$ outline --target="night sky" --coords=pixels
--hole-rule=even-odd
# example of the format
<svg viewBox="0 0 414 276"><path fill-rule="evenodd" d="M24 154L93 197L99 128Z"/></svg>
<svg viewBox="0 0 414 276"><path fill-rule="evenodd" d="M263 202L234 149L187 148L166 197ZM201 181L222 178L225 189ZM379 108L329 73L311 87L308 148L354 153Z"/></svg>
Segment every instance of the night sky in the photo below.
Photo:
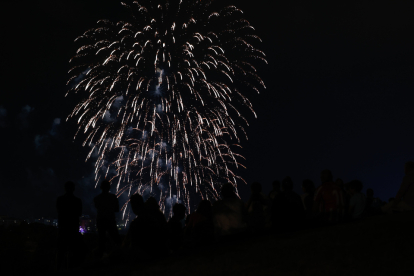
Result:
<svg viewBox="0 0 414 276"><path fill-rule="evenodd" d="M273 180L291 176L298 193L303 179L309 178L319 185L319 175L322 169L331 168L335 179L340 177L346 182L356 179L362 180L365 188L373 188L376 196L385 201L396 194L403 176L403 166L406 161L414 159L414 45L412 39L414 32L414 3L410 1L348 1L318 4L311 1L271 1L259 0L247 2L224 0L222 4L234 4L245 12L245 17L255 28L263 43L255 46L266 53L269 64L258 66L259 73L268 88L250 99L259 118L247 115L250 125L247 129L249 140L242 141L246 170L239 170L239 174L250 184L254 181L262 182L264 193L269 191ZM55 202L57 196L63 193L63 182L73 179L78 185L76 195L83 199L85 214L94 214L92 199L100 192L94 188L92 162L84 162L88 149L81 146L82 139L72 141L77 128L75 120L65 121L77 102L74 97L66 98L69 60L80 45L73 42L75 38L94 26L98 19L121 20L124 10L118 1L45 0L41 1L18 1L6 4L2 11L15 16L7 22L3 16L2 29L0 116L1 145L0 214L25 218L47 216L56 217ZM250 187L240 184L239 189L243 200L247 201Z"/></svg>

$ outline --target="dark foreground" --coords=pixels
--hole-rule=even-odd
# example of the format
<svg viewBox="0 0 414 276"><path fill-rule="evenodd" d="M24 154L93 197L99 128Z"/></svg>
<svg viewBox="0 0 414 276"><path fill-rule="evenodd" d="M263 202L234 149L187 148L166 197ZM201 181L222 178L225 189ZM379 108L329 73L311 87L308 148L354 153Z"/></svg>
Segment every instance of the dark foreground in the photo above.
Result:
<svg viewBox="0 0 414 276"><path fill-rule="evenodd" d="M7 233L1 237L1 265L2 275L101 275L255 275L414 275L414 212L407 212L398 214L371 217L360 221L333 226L303 230L294 233L273 235L269 234L258 237L252 237L197 249L192 249L148 263L133 262L122 259L118 261L110 260L98 261L89 256L85 265L70 272L53 272L54 255L52 233L50 228L43 229L43 233L38 233L38 239L42 239L42 243L28 242L22 239L15 244L11 244L13 237L8 237ZM85 237L87 247L92 248L96 243L94 236ZM167 254L161 251L159 256Z"/></svg>

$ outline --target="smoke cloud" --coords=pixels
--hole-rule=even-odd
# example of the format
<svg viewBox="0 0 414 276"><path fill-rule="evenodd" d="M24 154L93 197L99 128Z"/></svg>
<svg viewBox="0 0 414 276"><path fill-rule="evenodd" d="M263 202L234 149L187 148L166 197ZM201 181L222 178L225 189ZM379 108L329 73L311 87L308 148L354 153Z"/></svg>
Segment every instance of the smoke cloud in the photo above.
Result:
<svg viewBox="0 0 414 276"><path fill-rule="evenodd" d="M39 134L35 136L34 140L35 148L39 154L44 154L47 150L51 143L51 138L57 137L58 133L58 128L61 123L61 119L59 118L55 118L52 123L52 125L50 129L44 134Z"/></svg>
<svg viewBox="0 0 414 276"><path fill-rule="evenodd" d="M47 149L50 144L50 140L48 135L36 135L34 139L35 149L36 149L38 153L43 154L45 153Z"/></svg>
<svg viewBox="0 0 414 276"><path fill-rule="evenodd" d="M51 136L55 136L57 135L57 131L58 127L61 123L61 119L59 118L55 118L52 124L52 126L50 130L49 129L49 133Z"/></svg>
<svg viewBox="0 0 414 276"><path fill-rule="evenodd" d="M21 130L27 129L29 126L29 122L28 120L29 114L33 112L34 109L35 108L28 105L27 105L22 108L21 112L17 115L18 127Z"/></svg>

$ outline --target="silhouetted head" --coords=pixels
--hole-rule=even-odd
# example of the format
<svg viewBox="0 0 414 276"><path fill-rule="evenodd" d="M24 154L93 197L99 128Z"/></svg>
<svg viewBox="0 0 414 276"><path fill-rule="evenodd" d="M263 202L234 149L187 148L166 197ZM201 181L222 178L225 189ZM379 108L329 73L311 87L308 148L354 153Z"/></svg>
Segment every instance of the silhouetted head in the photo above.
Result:
<svg viewBox="0 0 414 276"><path fill-rule="evenodd" d="M176 217L180 220L181 220L185 218L186 207L182 204L178 204L178 203L173 206L173 212L175 217Z"/></svg>
<svg viewBox="0 0 414 276"><path fill-rule="evenodd" d="M332 182L333 180L332 172L330 170L326 169L321 172L321 182L322 184L328 182Z"/></svg>
<svg viewBox="0 0 414 276"><path fill-rule="evenodd" d="M280 181L276 180L272 182L272 184L273 190L280 191L280 185L281 187Z"/></svg>
<svg viewBox="0 0 414 276"><path fill-rule="evenodd" d="M409 173L413 171L414 171L414 162L410 161L405 163L405 169L404 167L405 174Z"/></svg>
<svg viewBox="0 0 414 276"><path fill-rule="evenodd" d="M304 181L303 179L302 188L303 192L304 192L311 195L312 194L314 193L315 187L314 182L309 179L305 179Z"/></svg>
<svg viewBox="0 0 414 276"><path fill-rule="evenodd" d="M69 181L64 184L64 188L66 193L73 193L75 190L75 183L71 181Z"/></svg>
<svg viewBox="0 0 414 276"><path fill-rule="evenodd" d="M212 206L210 201L208 200L202 200L199 204L197 209L196 212L206 217L207 218L211 218L212 216Z"/></svg>
<svg viewBox="0 0 414 276"><path fill-rule="evenodd" d="M103 192L108 193L110 189L110 182L107 180L103 180L101 183L100 188L102 191Z"/></svg>
<svg viewBox="0 0 414 276"><path fill-rule="evenodd" d="M144 202L142 196L138 194L133 194L130 198L130 202L132 210L133 211L135 215L137 215L141 214L144 210Z"/></svg>
<svg viewBox="0 0 414 276"><path fill-rule="evenodd" d="M230 198L235 196L234 190L234 186L230 183L226 183L222 185L221 190L221 194L223 198Z"/></svg>
<svg viewBox="0 0 414 276"><path fill-rule="evenodd" d="M363 185L361 181L357 180L352 180L352 181L348 183L348 188L351 193L360 192L361 192L361 191L363 187Z"/></svg>
<svg viewBox="0 0 414 276"><path fill-rule="evenodd" d="M368 197L373 197L374 196L374 192L373 189L369 188L368 190L367 188L366 195Z"/></svg>
<svg viewBox="0 0 414 276"><path fill-rule="evenodd" d="M288 176L289 177L284 178L282 182L282 187L283 191L292 191L293 189L293 183L292 179Z"/></svg>
<svg viewBox="0 0 414 276"><path fill-rule="evenodd" d="M261 193L262 189L262 185L258 182L253 182L251 185L251 189L252 193Z"/></svg>

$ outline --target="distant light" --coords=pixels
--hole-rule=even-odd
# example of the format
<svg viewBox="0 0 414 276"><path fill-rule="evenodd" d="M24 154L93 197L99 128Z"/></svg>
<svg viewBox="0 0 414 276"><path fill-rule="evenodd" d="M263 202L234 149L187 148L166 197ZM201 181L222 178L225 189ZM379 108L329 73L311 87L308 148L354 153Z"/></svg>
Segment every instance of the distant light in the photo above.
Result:
<svg viewBox="0 0 414 276"><path fill-rule="evenodd" d="M86 230L80 226L79 228L79 232L83 235L85 232L86 234Z"/></svg>

